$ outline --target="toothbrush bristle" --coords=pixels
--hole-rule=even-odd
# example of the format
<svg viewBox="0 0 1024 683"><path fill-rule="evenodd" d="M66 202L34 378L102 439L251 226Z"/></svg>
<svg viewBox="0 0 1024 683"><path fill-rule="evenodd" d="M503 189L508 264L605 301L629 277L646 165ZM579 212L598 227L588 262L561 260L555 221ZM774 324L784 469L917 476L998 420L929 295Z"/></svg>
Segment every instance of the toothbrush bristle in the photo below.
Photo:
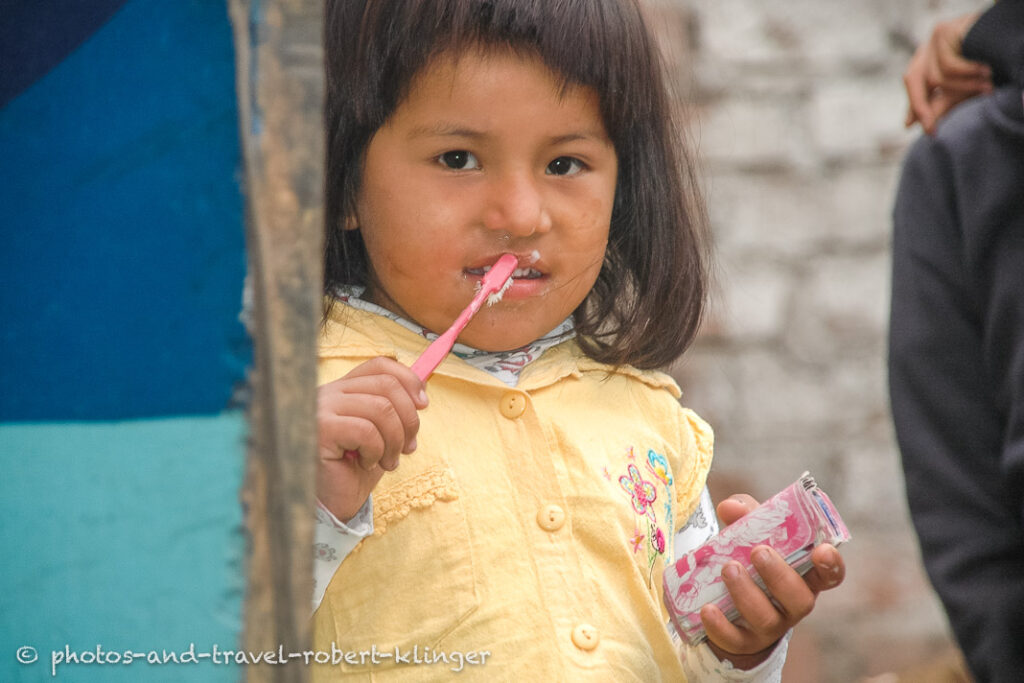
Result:
<svg viewBox="0 0 1024 683"><path fill-rule="evenodd" d="M487 296L487 305L492 306L501 301L504 294L513 284L513 278L510 276L501 287L501 288Z"/></svg>

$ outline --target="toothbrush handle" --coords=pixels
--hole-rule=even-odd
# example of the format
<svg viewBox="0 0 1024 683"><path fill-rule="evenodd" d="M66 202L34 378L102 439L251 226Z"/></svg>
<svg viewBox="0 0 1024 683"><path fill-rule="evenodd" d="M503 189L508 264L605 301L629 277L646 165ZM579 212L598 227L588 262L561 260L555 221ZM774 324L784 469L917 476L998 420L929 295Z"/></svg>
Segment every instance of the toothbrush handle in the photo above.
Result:
<svg viewBox="0 0 1024 683"><path fill-rule="evenodd" d="M452 348L457 331L450 329L428 346L412 365L411 369L422 381L426 381Z"/></svg>
<svg viewBox="0 0 1024 683"><path fill-rule="evenodd" d="M479 309L487 293L482 291L472 301L449 328L429 345L427 349L422 353L412 365L411 369L424 383L451 350L458 336Z"/></svg>

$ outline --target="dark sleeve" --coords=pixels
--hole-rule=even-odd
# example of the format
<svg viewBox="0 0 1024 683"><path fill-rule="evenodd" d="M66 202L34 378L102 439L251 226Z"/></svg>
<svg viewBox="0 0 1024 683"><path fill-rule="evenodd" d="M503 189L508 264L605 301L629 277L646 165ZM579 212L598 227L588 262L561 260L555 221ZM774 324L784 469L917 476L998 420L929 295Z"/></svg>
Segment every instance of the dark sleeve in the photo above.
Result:
<svg viewBox="0 0 1024 683"><path fill-rule="evenodd" d="M1022 172L1001 166L965 168L940 138L919 139L907 157L894 210L893 273L889 357L889 375L892 410L905 473L908 501L928 574L947 611L953 629L977 681L1020 681L1024 667L1024 532L1022 528L1022 491L1024 487L1024 230L1021 217ZM980 161L988 150L981 143L975 151ZM1013 148L1002 155L1022 154Z"/></svg>
<svg viewBox="0 0 1024 683"><path fill-rule="evenodd" d="M993 81L997 86L1012 83L1024 86L1024 0L999 0L977 20L964 38L962 49L964 56L970 59L987 63L993 68Z"/></svg>

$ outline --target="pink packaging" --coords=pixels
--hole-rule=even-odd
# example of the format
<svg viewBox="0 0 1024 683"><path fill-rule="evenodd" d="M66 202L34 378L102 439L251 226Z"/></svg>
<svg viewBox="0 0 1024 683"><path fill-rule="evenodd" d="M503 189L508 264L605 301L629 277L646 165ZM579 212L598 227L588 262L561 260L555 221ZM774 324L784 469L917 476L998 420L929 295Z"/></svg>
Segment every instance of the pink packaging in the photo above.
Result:
<svg viewBox="0 0 1024 683"><path fill-rule="evenodd" d="M721 578L721 571L726 562L735 560L743 564L761 588L765 588L750 561L751 550L758 545L769 545L802 575L812 568L810 554L814 547L822 543L840 544L852 538L837 510L809 473L804 473L797 481L693 551L666 568L664 575L664 595L666 607L679 634L694 646L706 637L699 613L701 606L710 603L716 604L731 621L739 616Z"/></svg>

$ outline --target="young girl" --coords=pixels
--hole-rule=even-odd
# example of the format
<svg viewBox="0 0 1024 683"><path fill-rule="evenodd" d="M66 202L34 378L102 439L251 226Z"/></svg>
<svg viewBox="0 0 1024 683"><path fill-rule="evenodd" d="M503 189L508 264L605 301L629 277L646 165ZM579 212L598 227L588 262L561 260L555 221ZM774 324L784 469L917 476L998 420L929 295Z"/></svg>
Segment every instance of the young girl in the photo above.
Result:
<svg viewBox="0 0 1024 683"><path fill-rule="evenodd" d="M706 262L701 210L673 131L658 59L635 0L341 0L329 4L326 25L328 170L325 320L320 344L318 568L314 623L316 649L347 653L316 673L327 680L351 672L365 679L426 680L459 674L483 680L600 680L771 679L781 670L788 630L812 609L816 592L840 583L843 561L829 545L816 549L815 568L803 579L770 549L755 562L775 601L733 564L723 574L744 620L732 624L713 606L702 613L710 641L694 649L677 645L661 601L661 576L665 564L716 530L704 485L711 459L711 428L677 402L681 392L671 378L654 370L679 356L695 334L705 298ZM504 252L516 255L519 267L499 304L482 309L459 338L460 343L424 385L408 367L469 302L483 274ZM738 496L718 507L724 521L733 521L755 505L750 496Z"/></svg>

